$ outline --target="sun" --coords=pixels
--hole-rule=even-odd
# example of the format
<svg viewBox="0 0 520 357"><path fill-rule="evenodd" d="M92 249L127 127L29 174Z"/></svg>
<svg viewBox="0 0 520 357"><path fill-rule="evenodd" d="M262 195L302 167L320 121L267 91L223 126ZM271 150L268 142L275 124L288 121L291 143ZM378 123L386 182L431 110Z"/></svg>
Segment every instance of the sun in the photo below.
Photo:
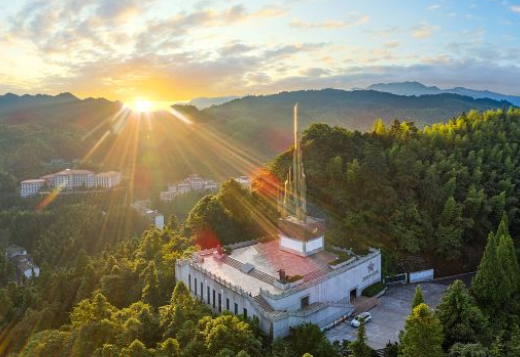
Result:
<svg viewBox="0 0 520 357"><path fill-rule="evenodd" d="M153 109L153 103L150 101L142 99L136 99L130 106L130 108L134 111L142 113L151 112Z"/></svg>

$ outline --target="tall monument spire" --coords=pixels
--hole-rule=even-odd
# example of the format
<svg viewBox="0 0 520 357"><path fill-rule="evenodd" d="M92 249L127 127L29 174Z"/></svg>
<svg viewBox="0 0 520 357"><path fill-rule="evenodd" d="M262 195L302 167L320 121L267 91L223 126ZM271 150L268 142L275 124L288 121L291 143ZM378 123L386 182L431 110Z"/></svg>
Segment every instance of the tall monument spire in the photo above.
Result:
<svg viewBox="0 0 520 357"><path fill-rule="evenodd" d="M280 246L281 250L301 256L308 256L323 251L324 247L325 221L321 219L307 215L306 206L306 187L301 144L299 136L298 119L298 103L294 107L293 127L294 133L294 147L292 165L289 166L287 177L283 188L284 192L279 203L281 217L278 221L278 231Z"/></svg>
<svg viewBox="0 0 520 357"><path fill-rule="evenodd" d="M282 213L281 211L282 217L293 214L300 222L306 222L306 192L305 177L303 168L302 155L299 138L298 121L298 103L294 107L294 116L293 121L294 129L294 147L292 168L289 169L288 177L285 183Z"/></svg>

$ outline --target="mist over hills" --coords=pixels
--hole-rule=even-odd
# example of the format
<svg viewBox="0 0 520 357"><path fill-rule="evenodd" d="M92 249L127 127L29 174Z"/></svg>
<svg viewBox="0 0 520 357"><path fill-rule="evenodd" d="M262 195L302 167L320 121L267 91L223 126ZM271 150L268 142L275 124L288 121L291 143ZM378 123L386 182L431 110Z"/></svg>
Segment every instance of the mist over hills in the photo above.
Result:
<svg viewBox="0 0 520 357"><path fill-rule="evenodd" d="M416 96L428 94L452 93L472 97L478 99L483 98L487 98L500 101L504 100L510 102L516 106L520 106L520 96L507 95L486 90L476 90L463 87L456 87L448 89L441 89L435 86L427 86L418 82L397 82L395 83L382 83L370 85L367 89L391 93L393 94L410 96L414 95Z"/></svg>

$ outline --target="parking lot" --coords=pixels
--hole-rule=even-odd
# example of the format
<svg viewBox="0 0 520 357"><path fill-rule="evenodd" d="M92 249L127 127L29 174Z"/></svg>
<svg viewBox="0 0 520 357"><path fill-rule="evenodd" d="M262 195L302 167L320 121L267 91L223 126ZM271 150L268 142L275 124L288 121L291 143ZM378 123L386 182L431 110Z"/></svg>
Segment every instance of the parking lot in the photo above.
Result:
<svg viewBox="0 0 520 357"><path fill-rule="evenodd" d="M405 321L411 311L411 306L416 286L416 284L410 284L391 287L387 290L386 294L379 298L380 304L369 311L372 315L372 321L366 324L366 329L367 341L368 345L375 349L380 349L385 347L389 340L394 341L398 341L399 332L403 329ZM439 303L443 294L447 288L447 284L430 282L421 284L425 302L432 308L436 307ZM345 321L326 332L326 336L332 341L337 340L341 341L345 339L350 340L356 340L357 329L350 326L349 321Z"/></svg>

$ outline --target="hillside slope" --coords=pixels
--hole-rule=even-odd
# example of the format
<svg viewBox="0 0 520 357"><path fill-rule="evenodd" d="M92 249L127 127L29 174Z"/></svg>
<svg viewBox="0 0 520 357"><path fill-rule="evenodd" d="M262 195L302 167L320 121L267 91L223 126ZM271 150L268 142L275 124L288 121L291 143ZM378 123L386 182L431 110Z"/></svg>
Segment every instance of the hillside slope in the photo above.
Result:
<svg viewBox="0 0 520 357"><path fill-rule="evenodd" d="M262 96L250 96L233 100L227 103L198 111L192 107L174 106L179 110L187 113L192 117L205 122L250 147L262 157L267 158L286 148L291 143L292 109L295 103L299 103L300 123L302 131L312 123L320 122L333 126L338 125L352 130L367 131L371 129L376 118L382 118L388 125L396 116L402 120L413 120L419 128L437 122L444 122L451 118L471 109L482 111L509 107L512 103L487 99L475 99L454 94L426 95L418 97L402 96L375 91L348 91L332 89L286 92Z"/></svg>

